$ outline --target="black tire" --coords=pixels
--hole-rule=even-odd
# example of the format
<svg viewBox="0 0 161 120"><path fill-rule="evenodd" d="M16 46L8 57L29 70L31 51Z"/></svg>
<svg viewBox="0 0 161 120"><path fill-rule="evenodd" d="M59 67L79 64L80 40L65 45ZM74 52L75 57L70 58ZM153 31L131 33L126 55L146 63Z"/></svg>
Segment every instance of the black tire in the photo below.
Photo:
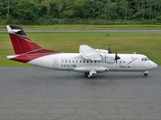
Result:
<svg viewBox="0 0 161 120"><path fill-rule="evenodd" d="M148 76L148 73L144 73L144 76Z"/></svg>
<svg viewBox="0 0 161 120"><path fill-rule="evenodd" d="M92 77L89 73L85 73L85 75L87 78L91 78Z"/></svg>

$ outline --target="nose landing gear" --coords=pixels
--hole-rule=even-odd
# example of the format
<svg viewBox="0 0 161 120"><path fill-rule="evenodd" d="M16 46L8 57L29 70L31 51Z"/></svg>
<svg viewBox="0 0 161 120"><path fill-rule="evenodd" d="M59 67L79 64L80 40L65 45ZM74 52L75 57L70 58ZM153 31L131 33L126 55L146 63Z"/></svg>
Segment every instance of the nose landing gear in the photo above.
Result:
<svg viewBox="0 0 161 120"><path fill-rule="evenodd" d="M149 72L150 71L143 71L144 75L144 76L148 76Z"/></svg>

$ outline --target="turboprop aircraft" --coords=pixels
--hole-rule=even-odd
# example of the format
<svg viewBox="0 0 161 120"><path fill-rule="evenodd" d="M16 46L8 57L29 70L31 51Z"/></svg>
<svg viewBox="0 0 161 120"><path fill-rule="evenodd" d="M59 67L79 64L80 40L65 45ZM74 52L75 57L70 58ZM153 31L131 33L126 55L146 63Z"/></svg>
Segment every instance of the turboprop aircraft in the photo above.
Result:
<svg viewBox="0 0 161 120"><path fill-rule="evenodd" d="M56 51L48 50L41 47L29 38L27 36L22 27L15 25L7 25L7 29L14 49L15 55L13 55L7 56L7 59L20 62L27 63L35 65L52 69L60 70L73 71L84 73L85 73L86 77L89 78L98 73L113 71L128 71L143 72L144 76L148 76L149 70L151 70L157 67L157 64L150 60L147 56L140 54L122 54L112 53L109 48L109 50L99 49L95 49L87 45L80 45L79 48L79 53L64 53Z"/></svg>

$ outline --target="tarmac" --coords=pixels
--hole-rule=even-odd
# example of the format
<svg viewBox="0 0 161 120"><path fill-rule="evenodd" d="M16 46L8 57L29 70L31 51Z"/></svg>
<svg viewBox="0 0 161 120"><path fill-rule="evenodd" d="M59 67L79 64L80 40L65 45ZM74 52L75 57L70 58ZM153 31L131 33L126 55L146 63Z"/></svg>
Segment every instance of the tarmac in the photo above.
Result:
<svg viewBox="0 0 161 120"><path fill-rule="evenodd" d="M38 67L0 67L0 120L161 120L161 71L161 66L150 72L148 77L144 77L142 72L110 72L98 74L90 79L86 78L82 73L52 70Z"/></svg>

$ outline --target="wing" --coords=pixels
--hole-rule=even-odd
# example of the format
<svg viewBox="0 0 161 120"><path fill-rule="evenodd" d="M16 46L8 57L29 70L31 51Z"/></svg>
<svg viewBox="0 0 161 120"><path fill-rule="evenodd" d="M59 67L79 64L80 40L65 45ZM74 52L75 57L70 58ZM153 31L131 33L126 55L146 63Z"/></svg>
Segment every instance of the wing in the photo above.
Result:
<svg viewBox="0 0 161 120"><path fill-rule="evenodd" d="M92 60L101 61L102 59L102 58L101 54L91 47L87 45L80 45L80 47L79 51L83 58L84 58L88 60Z"/></svg>

